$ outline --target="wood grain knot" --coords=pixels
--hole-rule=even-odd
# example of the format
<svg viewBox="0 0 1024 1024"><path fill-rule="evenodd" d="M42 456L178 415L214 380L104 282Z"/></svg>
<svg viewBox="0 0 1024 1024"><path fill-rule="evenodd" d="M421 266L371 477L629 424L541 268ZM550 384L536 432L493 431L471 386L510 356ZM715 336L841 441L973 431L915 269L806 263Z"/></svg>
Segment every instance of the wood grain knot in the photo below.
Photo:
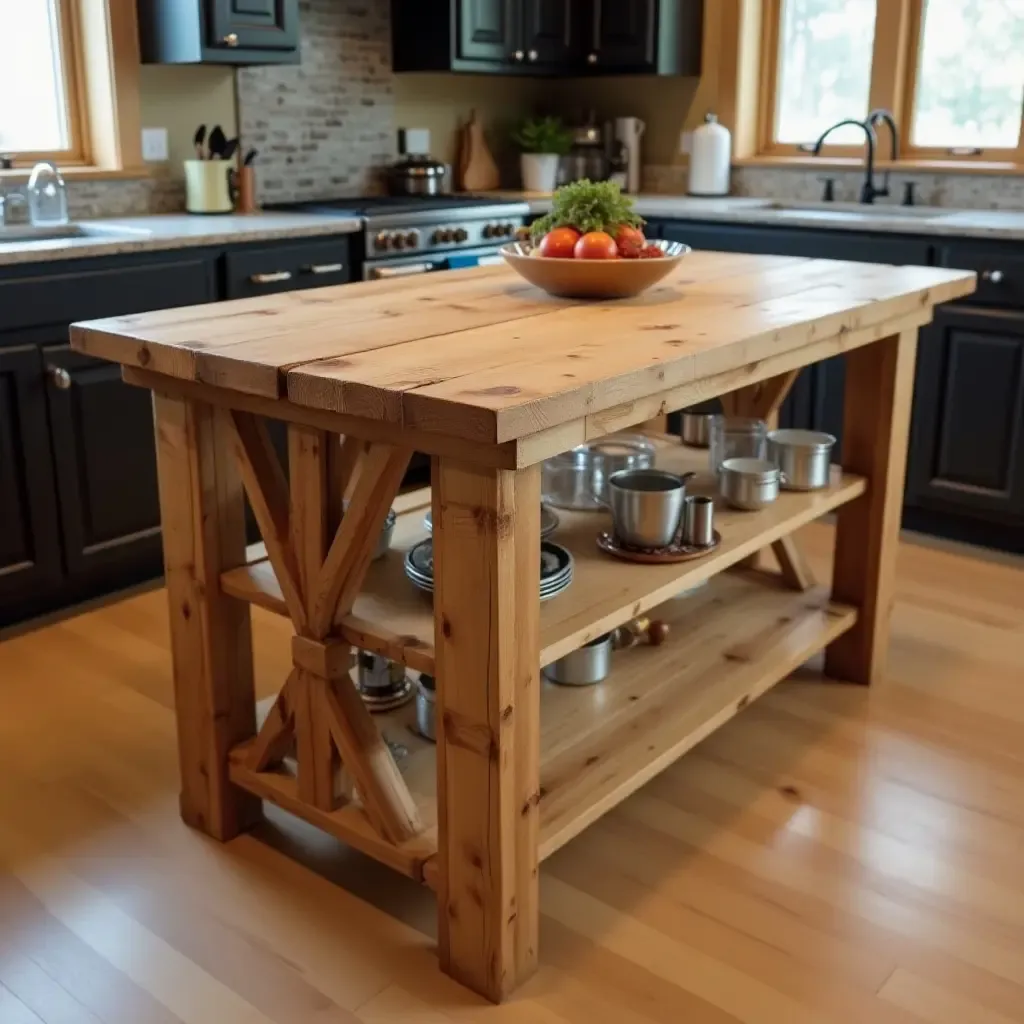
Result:
<svg viewBox="0 0 1024 1024"><path fill-rule="evenodd" d="M493 387L479 390L466 392L466 394L484 396L508 396L520 394L521 390L519 387L508 385L498 385Z"/></svg>
<svg viewBox="0 0 1024 1024"><path fill-rule="evenodd" d="M151 354L148 348L144 345L138 349L138 364L142 367L146 367L151 361Z"/></svg>

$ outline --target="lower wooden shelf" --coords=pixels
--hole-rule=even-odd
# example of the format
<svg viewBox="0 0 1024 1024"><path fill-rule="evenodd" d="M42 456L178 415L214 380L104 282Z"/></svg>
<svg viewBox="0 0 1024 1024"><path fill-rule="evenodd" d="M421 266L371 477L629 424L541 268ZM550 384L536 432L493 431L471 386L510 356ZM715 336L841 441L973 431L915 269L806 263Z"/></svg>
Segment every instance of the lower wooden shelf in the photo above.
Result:
<svg viewBox="0 0 1024 1024"><path fill-rule="evenodd" d="M654 614L671 625L667 641L659 647L641 646L614 653L612 672L604 682L590 687L566 687L544 682L541 694L541 786L539 856L543 860L856 623L856 610L831 601L823 587L801 592L786 589L775 577L740 571L719 575L697 590L660 604ZM436 847L436 749L416 733L412 705L376 718L387 740L405 751L397 761L429 830L411 843L391 848L376 835L357 806L326 814L299 802L294 780L284 774L254 773L244 768L244 746L234 755L231 776L237 784L281 806L412 877L423 878Z"/></svg>

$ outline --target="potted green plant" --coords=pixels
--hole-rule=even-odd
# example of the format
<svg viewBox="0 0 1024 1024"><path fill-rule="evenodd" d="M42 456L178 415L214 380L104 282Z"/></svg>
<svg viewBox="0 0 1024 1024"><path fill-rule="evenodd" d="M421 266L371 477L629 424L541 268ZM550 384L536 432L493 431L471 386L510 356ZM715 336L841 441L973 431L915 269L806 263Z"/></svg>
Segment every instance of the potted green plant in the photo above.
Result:
<svg viewBox="0 0 1024 1024"><path fill-rule="evenodd" d="M528 192L552 193L556 186L560 158L568 153L571 143L571 134L558 117L526 118L513 133L513 141L521 149L520 163L523 189Z"/></svg>

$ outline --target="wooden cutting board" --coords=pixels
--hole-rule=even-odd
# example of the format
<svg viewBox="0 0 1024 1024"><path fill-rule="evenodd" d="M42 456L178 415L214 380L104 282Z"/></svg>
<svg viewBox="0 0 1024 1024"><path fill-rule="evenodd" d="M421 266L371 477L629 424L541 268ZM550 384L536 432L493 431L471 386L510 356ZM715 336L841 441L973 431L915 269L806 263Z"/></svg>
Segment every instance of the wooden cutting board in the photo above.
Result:
<svg viewBox="0 0 1024 1024"><path fill-rule="evenodd" d="M462 179L461 186L465 191L486 191L498 189L500 182L498 168L487 145L481 125L474 109L464 130L463 151L460 161L461 175Z"/></svg>

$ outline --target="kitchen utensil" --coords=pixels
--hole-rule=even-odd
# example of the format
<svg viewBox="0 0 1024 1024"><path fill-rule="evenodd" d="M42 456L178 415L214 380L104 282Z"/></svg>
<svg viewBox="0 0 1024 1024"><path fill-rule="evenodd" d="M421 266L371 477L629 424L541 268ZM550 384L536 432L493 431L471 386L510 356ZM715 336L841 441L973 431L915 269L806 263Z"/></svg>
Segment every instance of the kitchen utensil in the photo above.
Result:
<svg viewBox="0 0 1024 1024"><path fill-rule="evenodd" d="M540 508L541 525L540 530L542 539L550 536L558 527L560 521L558 516L554 509L543 503ZM423 526L428 532L432 532L432 510L427 512L423 520Z"/></svg>
<svg viewBox="0 0 1024 1024"><path fill-rule="evenodd" d="M215 125L209 134L207 142L209 155L209 159L220 159L222 154L223 149L227 141L226 137L220 125Z"/></svg>
<svg viewBox="0 0 1024 1024"><path fill-rule="evenodd" d="M200 214L220 214L232 212L233 208L229 185L230 165L219 159L184 161L186 200L186 208L189 213Z"/></svg>
<svg viewBox="0 0 1024 1024"><path fill-rule="evenodd" d="M436 683L434 677L425 673L420 676L416 694L416 715L417 729L422 736L436 743Z"/></svg>
<svg viewBox="0 0 1024 1024"><path fill-rule="evenodd" d="M370 712L384 712L403 705L413 698L415 688L411 680L406 674L405 667L371 651L356 650L356 687Z"/></svg>
<svg viewBox="0 0 1024 1024"><path fill-rule="evenodd" d="M203 160L205 157L204 143L206 139L206 133L207 129L205 124L200 124L194 133L193 144L197 159Z"/></svg>
<svg viewBox="0 0 1024 1024"><path fill-rule="evenodd" d="M237 137L226 141L221 151L221 159L228 161L234 157L239 145L239 140Z"/></svg>
<svg viewBox="0 0 1024 1024"><path fill-rule="evenodd" d="M599 533L596 539L599 550L620 560L642 564L669 564L687 561L702 557L714 551L721 542L721 536L716 529L711 545L703 547L696 547L684 544L677 537L668 545L657 549L635 547L625 543L613 533L606 531Z"/></svg>
<svg viewBox="0 0 1024 1024"><path fill-rule="evenodd" d="M412 154L403 157L389 167L386 172L386 179L389 195L413 195L418 196L441 195L450 192L450 172L447 165L427 155Z"/></svg>
<svg viewBox="0 0 1024 1024"><path fill-rule="evenodd" d="M254 148L247 151L243 160L243 166L247 167L251 167L254 163L258 155L258 151Z"/></svg>
<svg viewBox="0 0 1024 1024"><path fill-rule="evenodd" d="M561 177L563 181L570 182L586 178L593 181L605 180L609 173L609 160L605 148L605 136L602 127L596 123L596 113L591 112L586 122L571 128L571 147L569 152L562 160Z"/></svg>
<svg viewBox="0 0 1024 1024"><path fill-rule="evenodd" d="M655 239L650 243L661 249L665 256L655 259L583 260L545 258L532 255L533 247L531 243L516 242L503 245L499 251L508 264L526 280L552 295L569 298L612 299L633 297L651 288L674 270L681 259L692 250L683 243Z"/></svg>
<svg viewBox="0 0 1024 1024"><path fill-rule="evenodd" d="M767 424L762 420L753 418L716 415L712 417L709 450L709 465L712 473L716 475L725 459L740 458L764 459L765 455L765 442L767 431Z"/></svg>
<svg viewBox="0 0 1024 1024"><path fill-rule="evenodd" d="M712 498L702 495L688 495L684 497L683 510L682 543L686 546L704 548L711 544L714 538L713 519L714 504Z"/></svg>
<svg viewBox="0 0 1024 1024"><path fill-rule="evenodd" d="M542 671L546 678L557 684L582 686L597 684L609 675L612 649L612 633L609 632L595 639L544 667Z"/></svg>
<svg viewBox="0 0 1024 1024"><path fill-rule="evenodd" d="M719 476L721 495L731 507L744 510L758 510L775 501L779 493L781 473L777 466L767 460L752 458L730 458L722 463Z"/></svg>
<svg viewBox="0 0 1024 1024"><path fill-rule="evenodd" d="M705 123L693 132L689 164L688 193L697 196L728 196L731 155L731 134L727 128L719 123L716 114L708 113L705 117Z"/></svg>
<svg viewBox="0 0 1024 1024"><path fill-rule="evenodd" d="M641 142L646 126L642 119L635 117L621 117L615 119L613 123L614 138L622 144L625 152L625 182L624 191L631 193L640 192L642 163L641 152Z"/></svg>
<svg viewBox="0 0 1024 1024"><path fill-rule="evenodd" d="M837 439L828 433L801 429L777 429L767 434L767 458L781 469L782 477L782 487L787 490L807 491L825 488L829 484L831 451Z"/></svg>
<svg viewBox="0 0 1024 1024"><path fill-rule="evenodd" d="M713 415L693 412L683 411L681 415L681 435L682 443L690 447L708 448L710 444Z"/></svg>
<svg viewBox="0 0 1024 1024"><path fill-rule="evenodd" d="M500 183L499 171L485 139L482 125L473 109L465 131L467 153L462 170L462 186L464 190L475 192L494 190L498 188Z"/></svg>
<svg viewBox="0 0 1024 1024"><path fill-rule="evenodd" d="M542 467L542 494L545 502L556 507L584 511L604 509L607 498L607 481L612 473L627 469L648 468L654 464L655 447L646 436L637 434L623 434L584 444L545 461Z"/></svg>
<svg viewBox="0 0 1024 1024"><path fill-rule="evenodd" d="M608 495L615 533L619 539L629 546L648 549L664 548L673 542L679 527L686 481L696 474L690 473L681 476L658 469L622 470L609 478Z"/></svg>

